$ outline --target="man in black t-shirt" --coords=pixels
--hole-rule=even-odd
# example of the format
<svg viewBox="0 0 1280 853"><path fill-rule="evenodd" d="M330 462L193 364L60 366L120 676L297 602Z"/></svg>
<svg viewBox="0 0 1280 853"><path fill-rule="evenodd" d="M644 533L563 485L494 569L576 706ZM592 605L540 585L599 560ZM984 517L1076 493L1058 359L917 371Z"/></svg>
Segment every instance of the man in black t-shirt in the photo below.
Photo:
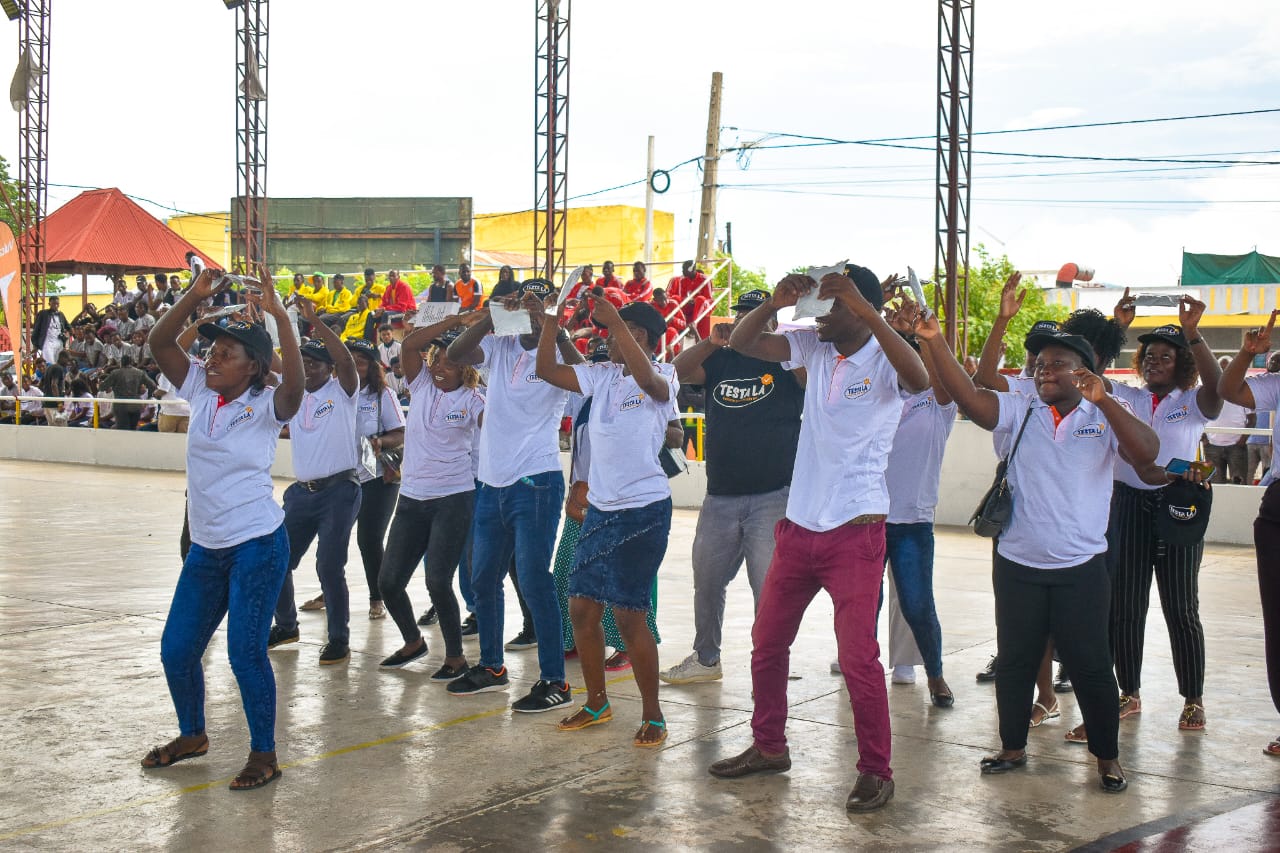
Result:
<svg viewBox="0 0 1280 853"><path fill-rule="evenodd" d="M705 449L707 493L700 512L692 553L695 593L695 637L693 654L674 667L659 674L664 683L681 684L721 679L720 651L726 590L745 560L749 582L757 602L774 549L774 527L785 514L799 434L804 394L804 370L788 371L781 364L748 357L728 347L729 335L739 319L769 298L769 291L755 290L742 295L733 307L736 322L714 325L709 336L681 353L674 361L681 384L705 385Z"/></svg>

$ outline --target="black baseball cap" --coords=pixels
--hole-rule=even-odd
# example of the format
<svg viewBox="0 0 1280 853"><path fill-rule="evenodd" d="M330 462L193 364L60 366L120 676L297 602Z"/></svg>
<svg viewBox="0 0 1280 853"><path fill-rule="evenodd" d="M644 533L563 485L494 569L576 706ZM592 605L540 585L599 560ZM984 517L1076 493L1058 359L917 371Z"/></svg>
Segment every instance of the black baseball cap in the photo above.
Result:
<svg viewBox="0 0 1280 853"><path fill-rule="evenodd" d="M325 362L332 365L334 361L325 344L321 341L312 339L305 342L300 347L301 355L305 358L310 358L319 361Z"/></svg>
<svg viewBox="0 0 1280 853"><path fill-rule="evenodd" d="M524 281L520 286L519 293L523 296L532 294L540 299L543 299L555 293L555 289L553 284L545 279L541 278L532 278Z"/></svg>
<svg viewBox="0 0 1280 853"><path fill-rule="evenodd" d="M378 362L379 358L376 348L368 342L362 339L346 341L348 350L371 361Z"/></svg>
<svg viewBox="0 0 1280 853"><path fill-rule="evenodd" d="M455 327L447 330L431 342L434 345L445 349L461 336L464 330L460 327Z"/></svg>
<svg viewBox="0 0 1280 853"><path fill-rule="evenodd" d="M881 284L876 275L870 269L850 263L845 265L845 274L852 280L859 291L868 302L878 311L883 308L883 292Z"/></svg>
<svg viewBox="0 0 1280 853"><path fill-rule="evenodd" d="M666 321L658 311L651 304L643 302L631 302L619 309L619 315L624 322L634 323L645 330L655 350L663 341L667 327Z"/></svg>
<svg viewBox="0 0 1280 853"><path fill-rule="evenodd" d="M1173 324L1166 324L1138 337L1138 341L1143 344L1147 344L1155 342L1161 342L1169 344L1177 348L1184 349L1189 348L1189 344L1180 326Z"/></svg>
<svg viewBox="0 0 1280 853"><path fill-rule="evenodd" d="M731 311L749 311L762 305L770 296L769 291L761 289L755 289L742 294L738 299L731 307Z"/></svg>
<svg viewBox="0 0 1280 853"><path fill-rule="evenodd" d="M1209 521L1213 498L1213 492L1209 483L1199 484L1179 478L1161 489L1162 497L1156 502L1155 521L1155 531L1157 538L1171 545L1180 546L1193 545L1203 540Z"/></svg>
<svg viewBox="0 0 1280 853"><path fill-rule="evenodd" d="M1056 321L1050 320L1042 320L1035 323L1028 332L1026 338L1029 339L1033 335L1040 333L1054 333L1059 331L1059 325Z"/></svg>
<svg viewBox="0 0 1280 853"><path fill-rule="evenodd" d="M1026 341L1026 350L1033 355L1037 355L1045 346L1052 345L1060 346L1071 350L1080 355L1084 366L1093 373L1096 369L1092 347L1082 336L1070 334L1057 331L1028 334Z"/></svg>
<svg viewBox="0 0 1280 853"><path fill-rule="evenodd" d="M607 343L602 342L596 346L594 350L589 354L588 360L592 363L599 363L611 361Z"/></svg>
<svg viewBox="0 0 1280 853"><path fill-rule="evenodd" d="M240 342L251 355L269 359L274 351L270 336L263 325L238 321L231 321L224 324L216 323L203 323L197 328L200 334L211 341L220 336L230 337Z"/></svg>

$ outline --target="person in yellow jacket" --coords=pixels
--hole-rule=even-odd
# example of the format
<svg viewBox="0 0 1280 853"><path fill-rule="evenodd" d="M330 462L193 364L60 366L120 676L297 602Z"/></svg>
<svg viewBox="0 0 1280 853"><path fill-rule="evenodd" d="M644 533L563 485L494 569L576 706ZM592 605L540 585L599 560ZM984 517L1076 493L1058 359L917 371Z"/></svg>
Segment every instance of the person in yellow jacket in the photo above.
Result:
<svg viewBox="0 0 1280 853"><path fill-rule="evenodd" d="M322 273L314 273L311 277L311 281L312 293L306 297L315 305L317 313L322 312L328 303L331 297L331 292Z"/></svg>
<svg viewBox="0 0 1280 853"><path fill-rule="evenodd" d="M381 284L376 282L376 274L373 268L365 268L363 275L364 283L359 290L359 292L368 296L369 306L373 311L379 311L381 306L382 296L386 289L386 284Z"/></svg>
<svg viewBox="0 0 1280 853"><path fill-rule="evenodd" d="M356 301L356 296L353 290L346 287L344 274L338 273L333 278L333 289L327 303L319 312L321 320L328 326L336 332L344 328L347 321L353 312Z"/></svg>
<svg viewBox="0 0 1280 853"><path fill-rule="evenodd" d="M372 326L369 322L374 310L370 307L370 300L368 294L362 293L356 298L355 308L349 313L341 335L343 341L365 340L370 342L372 335Z"/></svg>

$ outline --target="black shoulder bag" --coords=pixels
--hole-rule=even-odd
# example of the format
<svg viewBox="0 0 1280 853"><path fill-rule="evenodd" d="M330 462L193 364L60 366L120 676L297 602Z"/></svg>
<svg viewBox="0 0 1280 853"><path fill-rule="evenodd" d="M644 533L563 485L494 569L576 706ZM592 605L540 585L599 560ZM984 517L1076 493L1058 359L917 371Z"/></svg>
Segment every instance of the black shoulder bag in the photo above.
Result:
<svg viewBox="0 0 1280 853"><path fill-rule="evenodd" d="M969 522L978 535L989 538L998 538L1011 517L1013 508L1013 496L1008 483L1007 472L1031 416L1033 402L1028 407L1023 421L1008 455L998 463L993 484L980 501Z"/></svg>

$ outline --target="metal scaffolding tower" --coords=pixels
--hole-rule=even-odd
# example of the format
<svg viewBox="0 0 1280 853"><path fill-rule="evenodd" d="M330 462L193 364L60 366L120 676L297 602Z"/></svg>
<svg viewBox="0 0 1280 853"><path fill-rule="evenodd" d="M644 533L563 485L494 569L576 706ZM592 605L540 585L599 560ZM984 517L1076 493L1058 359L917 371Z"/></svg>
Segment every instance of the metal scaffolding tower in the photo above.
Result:
<svg viewBox="0 0 1280 853"><path fill-rule="evenodd" d="M564 272L566 248L569 63L570 30L569 25L570 0L537 0L537 41L535 57L537 87L535 102L535 200L534 209L535 265L547 279L558 284Z"/></svg>
<svg viewBox="0 0 1280 853"><path fill-rule="evenodd" d="M237 52L236 56L237 144L237 190L232 212L232 254L234 267L245 272L256 272L258 265L266 263L267 199L267 69L269 0L244 0L236 3Z"/></svg>
<svg viewBox="0 0 1280 853"><path fill-rule="evenodd" d="M23 294L22 321L24 337L28 337L37 312L44 307L46 275L46 245L42 222L47 211L50 12L52 0L25 0L21 6L19 19L19 52L27 73L27 97L19 118L18 181L21 195L18 203L19 225L18 243L23 263ZM13 341L15 352L22 350L22 342Z"/></svg>
<svg viewBox="0 0 1280 853"><path fill-rule="evenodd" d="M944 303L945 337L954 352L963 356L967 350L967 331L970 213L974 0L938 0L938 103L937 118L935 275L945 277Z"/></svg>

